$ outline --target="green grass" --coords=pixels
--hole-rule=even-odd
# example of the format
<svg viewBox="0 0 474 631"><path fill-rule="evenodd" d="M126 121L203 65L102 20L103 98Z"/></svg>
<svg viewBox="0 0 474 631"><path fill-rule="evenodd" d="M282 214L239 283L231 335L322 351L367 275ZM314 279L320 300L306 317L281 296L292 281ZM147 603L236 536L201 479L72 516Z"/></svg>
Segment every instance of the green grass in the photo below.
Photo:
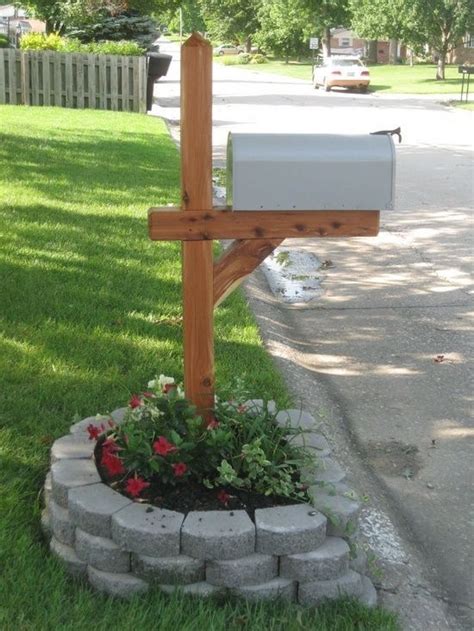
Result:
<svg viewBox="0 0 474 631"><path fill-rule="evenodd" d="M375 92L411 94L446 94L460 92L461 84L461 79L456 66L446 66L446 81L435 81L436 65L416 65L412 67L405 65L379 65L370 67L371 78L370 91ZM258 65L238 65L238 68L243 68L311 81L312 71L312 61L297 62L292 60L288 65L281 61L270 58L269 63ZM218 62L222 61L217 57Z"/></svg>
<svg viewBox="0 0 474 631"><path fill-rule="evenodd" d="M454 101L450 101L449 104L450 105L454 107L463 109L468 110L474 110L474 102L466 102Z"/></svg>
<svg viewBox="0 0 474 631"><path fill-rule="evenodd" d="M179 166L177 153L160 119L131 114L1 106L0 113L0 393L0 630L11 631L114 629L206 630L211 629L319 629L324 630L397 629L393 616L379 610L371 611L348 602L302 612L296 607L252 606L241 603L191 602L180 597L169 599L156 592L127 604L92 593L87 586L73 583L49 554L40 534L41 489L48 466L50 442L67 432L72 419L120 407L157 372L182 377L181 325L180 244L152 243L147 236L146 209L151 205L161 205L179 200ZM220 382L245 373L257 396L266 395L285 403L285 389L262 345L256 326L241 295L235 292L216 313L217 376Z"/></svg>

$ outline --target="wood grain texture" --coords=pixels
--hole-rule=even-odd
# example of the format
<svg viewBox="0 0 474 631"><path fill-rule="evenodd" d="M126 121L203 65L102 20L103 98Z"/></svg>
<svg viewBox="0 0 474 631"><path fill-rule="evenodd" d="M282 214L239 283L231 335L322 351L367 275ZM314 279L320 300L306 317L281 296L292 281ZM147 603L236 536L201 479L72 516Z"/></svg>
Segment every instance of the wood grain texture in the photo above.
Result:
<svg viewBox="0 0 474 631"><path fill-rule="evenodd" d="M282 243L283 239L269 239L239 240L234 241L223 253L214 264L214 306L217 307L244 279L248 275L256 269L264 259L268 256Z"/></svg>
<svg viewBox="0 0 474 631"><path fill-rule="evenodd" d="M377 236L379 228L379 211L346 211L236 211L215 209L211 210L196 210L184 213L177 208L151 208L148 215L149 225L149 235L152 240L174 240L193 241L219 239L266 239L291 238Z"/></svg>
<svg viewBox="0 0 474 631"><path fill-rule="evenodd" d="M210 44L199 35L193 34L183 45L181 51L181 163L183 216L199 208L212 206L212 50ZM214 404L214 352L213 329L213 262L212 241L183 242L183 316L184 338L184 381L186 397L192 401L207 419Z"/></svg>

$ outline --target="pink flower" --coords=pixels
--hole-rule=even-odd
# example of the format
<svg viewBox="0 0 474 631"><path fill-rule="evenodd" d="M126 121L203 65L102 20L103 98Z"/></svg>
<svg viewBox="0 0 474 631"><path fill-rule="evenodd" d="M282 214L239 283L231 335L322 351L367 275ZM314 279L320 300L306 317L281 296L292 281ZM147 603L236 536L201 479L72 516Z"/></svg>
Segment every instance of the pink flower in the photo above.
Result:
<svg viewBox="0 0 474 631"><path fill-rule="evenodd" d="M144 489L150 486L151 484L138 477L128 479L126 484L125 491L133 497L138 497Z"/></svg>
<svg viewBox="0 0 474 631"><path fill-rule="evenodd" d="M179 462L171 465L173 469L175 477L182 477L186 472L188 468L186 464L182 462Z"/></svg>
<svg viewBox="0 0 474 631"><path fill-rule="evenodd" d="M87 430L89 434L89 440L96 440L105 429L104 425L102 423L100 427L95 425L92 424L92 423L87 426Z"/></svg>
<svg viewBox="0 0 474 631"><path fill-rule="evenodd" d="M112 438L111 438L107 438L102 445L103 451L108 453L112 453L112 454L122 449L121 448Z"/></svg>
<svg viewBox="0 0 474 631"><path fill-rule="evenodd" d="M164 457L169 454L177 451L176 446L171 443L163 436L159 436L157 440L153 444L153 448L154 452Z"/></svg>
<svg viewBox="0 0 474 631"><path fill-rule="evenodd" d="M223 504L226 506L227 506L231 496L224 490L223 489L219 491L217 495L217 499Z"/></svg>
<svg viewBox="0 0 474 631"><path fill-rule="evenodd" d="M134 409L141 406L143 403L143 402L140 396L135 394L134 396L133 394L129 402L129 407L130 405L131 409Z"/></svg>
<svg viewBox="0 0 474 631"><path fill-rule="evenodd" d="M107 469L109 475L113 476L126 472L122 462L120 458L109 451L102 452L101 464Z"/></svg>
<svg viewBox="0 0 474 631"><path fill-rule="evenodd" d="M142 393L145 398L156 398L156 395L152 392L148 391L146 391Z"/></svg>

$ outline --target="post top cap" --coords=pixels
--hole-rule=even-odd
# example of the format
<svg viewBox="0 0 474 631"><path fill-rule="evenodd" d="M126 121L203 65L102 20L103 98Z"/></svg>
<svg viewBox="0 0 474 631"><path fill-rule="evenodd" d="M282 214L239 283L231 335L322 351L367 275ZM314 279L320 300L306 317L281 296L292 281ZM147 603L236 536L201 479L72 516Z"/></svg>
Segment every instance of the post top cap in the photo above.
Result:
<svg viewBox="0 0 474 631"><path fill-rule="evenodd" d="M210 46L210 42L206 39L199 33L197 32L193 32L189 38L183 43L183 46L190 47L195 46L193 47L204 46Z"/></svg>

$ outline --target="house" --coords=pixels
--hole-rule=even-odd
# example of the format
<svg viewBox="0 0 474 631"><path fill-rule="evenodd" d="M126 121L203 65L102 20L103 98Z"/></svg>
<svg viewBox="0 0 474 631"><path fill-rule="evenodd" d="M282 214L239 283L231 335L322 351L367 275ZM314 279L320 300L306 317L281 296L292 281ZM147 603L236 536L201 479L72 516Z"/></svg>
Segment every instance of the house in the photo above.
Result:
<svg viewBox="0 0 474 631"><path fill-rule="evenodd" d="M42 33L46 31L46 23L40 20L29 18L26 10L18 7L13 4L9 4L0 6L0 32L10 35L11 40L14 36L19 28L23 32L37 32Z"/></svg>
<svg viewBox="0 0 474 631"><path fill-rule="evenodd" d="M474 64L474 33L466 33L466 34L462 41L457 47L448 54L448 63L457 64L461 65L464 64Z"/></svg>
<svg viewBox="0 0 474 631"><path fill-rule="evenodd" d="M331 53L334 54L358 55L365 58L367 55L368 44L367 40L360 38L351 30L344 28L331 29ZM377 40L377 63L389 63L389 41ZM406 59L406 48L398 42L397 54L397 58Z"/></svg>

